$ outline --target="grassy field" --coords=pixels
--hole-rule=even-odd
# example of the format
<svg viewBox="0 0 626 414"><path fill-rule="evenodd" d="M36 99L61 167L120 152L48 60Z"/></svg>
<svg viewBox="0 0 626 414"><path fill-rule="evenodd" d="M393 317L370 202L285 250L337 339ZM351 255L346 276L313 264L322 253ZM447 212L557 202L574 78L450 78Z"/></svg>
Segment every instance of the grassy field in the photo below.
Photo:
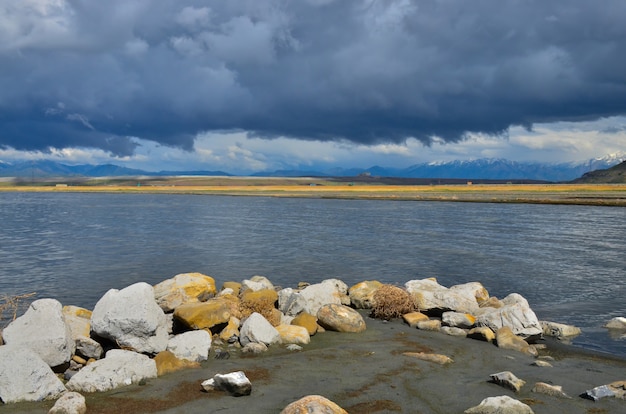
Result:
<svg viewBox="0 0 626 414"><path fill-rule="evenodd" d="M371 199L439 201L559 204L599 205L608 206L626 206L626 184L488 184L390 185L377 183L341 182L320 178L265 178L243 177L186 177L91 179L61 179L36 182L18 182L7 180L0 183L0 191L23 192L89 192L112 193L151 193L250 196L318 198Z"/></svg>

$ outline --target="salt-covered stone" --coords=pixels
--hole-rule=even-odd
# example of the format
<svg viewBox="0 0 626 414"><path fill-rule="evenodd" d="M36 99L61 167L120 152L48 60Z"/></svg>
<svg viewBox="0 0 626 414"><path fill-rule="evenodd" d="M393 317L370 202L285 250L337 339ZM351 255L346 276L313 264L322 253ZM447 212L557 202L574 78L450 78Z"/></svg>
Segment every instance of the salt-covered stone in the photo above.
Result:
<svg viewBox="0 0 626 414"><path fill-rule="evenodd" d="M476 320L474 316L470 314L451 311L442 313L442 324L448 326L467 329L472 328Z"/></svg>
<svg viewBox="0 0 626 414"><path fill-rule="evenodd" d="M378 281L365 281L358 283L349 288L348 293L351 303L356 309L371 309L373 305L374 301L374 294L379 287L382 286L382 283Z"/></svg>
<svg viewBox="0 0 626 414"><path fill-rule="evenodd" d="M75 350L75 343L71 335L70 329L66 323L62 310L62 306L60 302L54 299L40 299L31 303L25 314L12 321L3 331L5 344L28 348L37 353L51 368L60 365L69 361Z"/></svg>
<svg viewBox="0 0 626 414"><path fill-rule="evenodd" d="M271 281L267 278L259 275L255 275L249 279L243 280L241 283L241 294L248 290L254 291L265 290L274 290L274 286Z"/></svg>
<svg viewBox="0 0 626 414"><path fill-rule="evenodd" d="M420 280L412 280L405 283L405 288L415 301L418 308L421 312L441 313L447 311L453 311L474 314L479 308L473 289L450 289L443 286L433 279L424 279Z"/></svg>
<svg viewBox="0 0 626 414"><path fill-rule="evenodd" d="M490 397L483 399L479 405L468 409L463 412L466 414L534 414L533 410L527 405L519 401L508 396L499 396L495 397Z"/></svg>
<svg viewBox="0 0 626 414"><path fill-rule="evenodd" d="M70 391L87 392L102 392L129 385L138 383L143 380L157 377L157 368L154 360L145 355L130 351L118 349L114 349L107 352L105 358L94 362L84 367L67 382L66 386Z"/></svg>
<svg viewBox="0 0 626 414"><path fill-rule="evenodd" d="M42 401L59 397L66 389L62 382L56 376L48 364L36 353L29 348L18 345L5 345L0 347L0 400L6 404L24 401Z"/></svg>
<svg viewBox="0 0 626 414"><path fill-rule="evenodd" d="M269 346L273 344L280 343L281 338L279 332L260 314L254 311L243 323L240 330L240 342L242 346L244 346L251 342L262 343Z"/></svg>
<svg viewBox="0 0 626 414"><path fill-rule="evenodd" d="M252 390L252 384L243 371L238 371L225 374L217 374L212 378L202 383L202 387L207 391L216 390L223 390L236 397L250 395Z"/></svg>
<svg viewBox="0 0 626 414"><path fill-rule="evenodd" d="M278 291L278 309L286 315L295 316L303 312L307 309L307 301L303 295L298 291L291 288L286 288Z"/></svg>
<svg viewBox="0 0 626 414"><path fill-rule="evenodd" d="M602 386L595 387L591 389L584 392L581 397L595 401L597 401L603 398L612 397L616 396L615 392L607 385L600 385Z"/></svg>
<svg viewBox="0 0 626 414"><path fill-rule="evenodd" d="M571 397L564 392L563 393L562 386L548 384L543 382L537 382L534 386L531 391L534 393L538 393L560 398L570 399Z"/></svg>
<svg viewBox="0 0 626 414"><path fill-rule="evenodd" d="M206 300L216 294L215 280L210 276L200 273L194 272L192 273L185 273L179 274L170 279L165 280L159 283L154 286L154 294L157 304L166 312L170 312L179 306L184 303L195 303Z"/></svg>
<svg viewBox="0 0 626 414"><path fill-rule="evenodd" d="M476 300L479 306L489 300L489 294L485 287L479 282L469 282L464 284L454 285L448 288L455 293L457 293L467 297L473 296Z"/></svg>
<svg viewBox="0 0 626 414"><path fill-rule="evenodd" d="M329 304L350 305L350 299L347 294L348 288L345 283L337 279L328 279L317 284L313 284L304 288L300 293L306 302L305 311L316 316L320 308L325 305Z"/></svg>
<svg viewBox="0 0 626 414"><path fill-rule="evenodd" d="M348 414L346 410L345 410L335 403L325 397L318 395L309 395L291 403L282 410L279 414Z"/></svg>
<svg viewBox="0 0 626 414"><path fill-rule="evenodd" d="M310 343L310 336L306 328L301 326L293 325L277 325L276 329L280 335L281 339L281 343L286 344L306 344Z"/></svg>
<svg viewBox="0 0 626 414"><path fill-rule="evenodd" d="M48 412L48 414L85 414L87 411L86 401L84 396L79 393L75 392L66 392L57 400L52 408Z"/></svg>
<svg viewBox="0 0 626 414"><path fill-rule="evenodd" d="M76 353L85 357L88 358L100 359L103 355L104 351L100 343L89 337L81 336L75 338L76 349Z"/></svg>
<svg viewBox="0 0 626 414"><path fill-rule="evenodd" d="M535 314L530 307L526 299L516 293L512 293L501 301L503 306L499 308L482 307L476 315L476 326L487 326L495 331L505 326L509 327L515 335L521 336L527 339L535 339L540 337L543 331L540 323Z"/></svg>
<svg viewBox="0 0 626 414"><path fill-rule="evenodd" d="M510 389L516 392L520 392L519 391L526 382L515 376L512 372L508 371L503 371L490 375L491 381L497 384Z"/></svg>
<svg viewBox="0 0 626 414"><path fill-rule="evenodd" d="M443 333L451 336L462 337L466 337L467 335L467 331L461 328L454 327L448 326L444 326L439 330Z"/></svg>
<svg viewBox="0 0 626 414"><path fill-rule="evenodd" d="M91 323L93 331L98 335L116 342L120 347L129 348L142 353L156 354L166 349L168 337L167 319L163 311L155 301L153 286L140 281L121 290L111 289L98 301L93 311Z"/></svg>
<svg viewBox="0 0 626 414"><path fill-rule="evenodd" d="M542 327L543 335L551 337L555 337L561 339L569 338L577 336L581 333L581 329L577 327L570 325L547 321L540 321L541 327Z"/></svg>
<svg viewBox="0 0 626 414"><path fill-rule="evenodd" d="M260 354L267 351L269 347L263 343L259 343L252 342L248 343L242 347L242 353L247 354Z"/></svg>
<svg viewBox="0 0 626 414"><path fill-rule="evenodd" d="M326 329L339 332L352 332L356 333L364 331L367 328L365 322L360 314L355 310L344 305L336 304L327 304L320 308L317 314L318 323Z"/></svg>
<svg viewBox="0 0 626 414"><path fill-rule="evenodd" d="M508 349L514 350L528 355L535 356L538 354L535 348L530 346L525 340L520 337L515 335L509 327L506 326L501 328L496 331L496 342L499 348Z"/></svg>
<svg viewBox="0 0 626 414"><path fill-rule="evenodd" d="M167 350L173 353L178 358L196 362L207 361L212 341L212 338L210 333L204 330L184 332L169 339L167 346Z"/></svg>
<svg viewBox="0 0 626 414"><path fill-rule="evenodd" d="M67 325L69 326L72 338L75 340L79 337L89 337L91 328L90 321L92 314L90 310L84 308L71 305L63 306L62 311Z"/></svg>
<svg viewBox="0 0 626 414"><path fill-rule="evenodd" d="M611 329L626 330L626 317L614 317L608 322L603 326L606 328Z"/></svg>
<svg viewBox="0 0 626 414"><path fill-rule="evenodd" d="M442 365L448 364L454 362L451 358L445 355L441 354L430 353L422 352L404 352L403 355L419 359L424 361L433 362Z"/></svg>

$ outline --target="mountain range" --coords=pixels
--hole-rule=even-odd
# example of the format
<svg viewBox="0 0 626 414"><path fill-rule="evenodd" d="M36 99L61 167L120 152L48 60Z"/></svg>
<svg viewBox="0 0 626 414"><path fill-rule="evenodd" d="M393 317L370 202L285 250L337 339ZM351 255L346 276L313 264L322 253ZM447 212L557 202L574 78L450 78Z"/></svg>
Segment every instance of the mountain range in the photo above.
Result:
<svg viewBox="0 0 626 414"><path fill-rule="evenodd" d="M409 178L473 179L504 180L532 180L556 182L565 182L575 180L592 171L608 169L626 160L626 153L620 153L579 162L559 163L520 162L488 158L472 160L460 160L445 162L435 162L416 164L406 168L389 168L377 166L363 169L353 168L349 169L337 168L320 171L303 170L299 169L258 172L250 175L268 177L301 177L305 176L326 177L350 177L363 176ZM0 177L40 178L61 177L108 177L133 176L233 176L229 172L200 170L188 171L164 171L154 172L128 168L112 164L94 165L88 164L70 165L48 160L39 160L13 163L0 162Z"/></svg>

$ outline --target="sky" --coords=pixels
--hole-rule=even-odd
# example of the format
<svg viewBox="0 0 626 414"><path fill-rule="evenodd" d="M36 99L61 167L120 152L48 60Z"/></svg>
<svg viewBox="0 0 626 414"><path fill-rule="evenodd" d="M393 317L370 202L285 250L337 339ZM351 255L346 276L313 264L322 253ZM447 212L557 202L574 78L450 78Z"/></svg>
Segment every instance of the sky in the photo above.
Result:
<svg viewBox="0 0 626 414"><path fill-rule="evenodd" d="M50 159L68 164L109 163L148 170L219 170L237 174L284 169L322 170L337 167L404 167L425 162L485 158L503 158L515 161L562 162L583 160L626 151L626 1L558 0L202 0L0 0L0 161Z"/></svg>

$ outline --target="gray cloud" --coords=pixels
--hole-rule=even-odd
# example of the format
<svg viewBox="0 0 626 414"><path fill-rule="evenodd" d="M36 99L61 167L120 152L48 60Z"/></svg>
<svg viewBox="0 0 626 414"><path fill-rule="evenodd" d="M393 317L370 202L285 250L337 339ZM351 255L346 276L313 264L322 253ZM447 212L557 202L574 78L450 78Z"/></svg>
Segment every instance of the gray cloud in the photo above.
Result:
<svg viewBox="0 0 626 414"><path fill-rule="evenodd" d="M361 143L401 142L410 136L429 143L434 135L449 141L461 140L466 132L504 133L509 126L561 120L587 120L626 113L626 3L620 0L608 0L600 4L583 0L565 2L481 0L471 2L344 0L287 2L276 0L233 1L119 0L88 2L77 0L24 0L0 4L0 146L29 150L69 147L101 148L121 156L134 152L133 136L191 150L196 132L212 130L245 130L262 137L290 136L302 139L345 140Z"/></svg>

